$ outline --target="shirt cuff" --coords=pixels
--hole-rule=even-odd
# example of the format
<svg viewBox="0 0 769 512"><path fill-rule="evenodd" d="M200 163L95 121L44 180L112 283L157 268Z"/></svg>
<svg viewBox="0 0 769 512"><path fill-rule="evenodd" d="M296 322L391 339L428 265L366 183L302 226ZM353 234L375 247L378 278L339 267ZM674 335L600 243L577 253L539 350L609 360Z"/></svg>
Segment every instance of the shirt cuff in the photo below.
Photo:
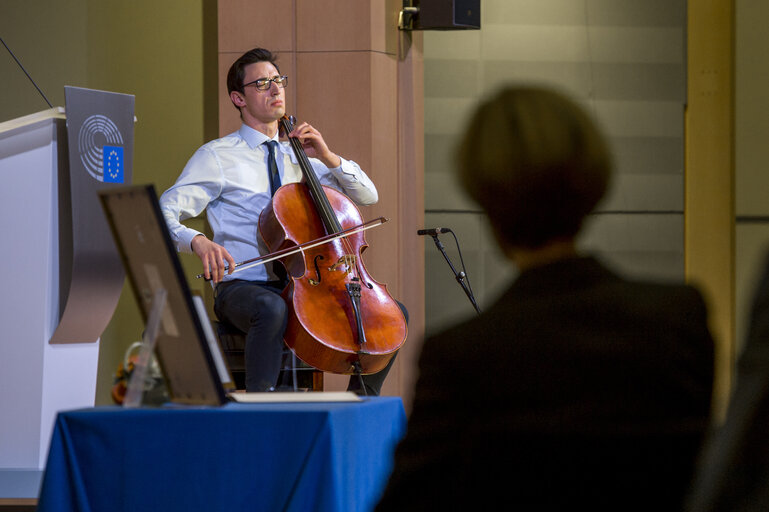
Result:
<svg viewBox="0 0 769 512"><path fill-rule="evenodd" d="M340 166L333 168L328 169L334 176L343 178L352 179L359 182L359 173L358 169L356 165L350 161L340 157L341 162Z"/></svg>
<svg viewBox="0 0 769 512"><path fill-rule="evenodd" d="M204 234L190 228L186 228L179 233L177 244L177 249L179 252L188 253L192 254L191 242L194 237L198 235L206 236Z"/></svg>

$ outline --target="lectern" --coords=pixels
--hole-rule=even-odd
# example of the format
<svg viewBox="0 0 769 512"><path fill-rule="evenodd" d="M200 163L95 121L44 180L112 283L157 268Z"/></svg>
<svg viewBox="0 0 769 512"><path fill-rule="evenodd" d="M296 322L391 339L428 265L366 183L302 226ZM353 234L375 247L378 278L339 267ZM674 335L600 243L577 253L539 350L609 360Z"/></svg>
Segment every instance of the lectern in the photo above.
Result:
<svg viewBox="0 0 769 512"><path fill-rule="evenodd" d="M66 87L66 109L58 107L0 124L0 259L2 299L0 311L0 499L36 497L57 412L94 405L99 339L114 312L124 281L122 266L98 202L98 189L131 182L134 96Z"/></svg>

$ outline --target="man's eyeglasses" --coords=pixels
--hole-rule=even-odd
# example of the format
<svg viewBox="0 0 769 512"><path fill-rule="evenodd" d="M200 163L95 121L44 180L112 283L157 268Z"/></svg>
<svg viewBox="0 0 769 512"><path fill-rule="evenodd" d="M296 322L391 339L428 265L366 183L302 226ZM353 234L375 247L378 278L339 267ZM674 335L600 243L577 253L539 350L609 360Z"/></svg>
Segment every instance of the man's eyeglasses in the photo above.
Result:
<svg viewBox="0 0 769 512"><path fill-rule="evenodd" d="M281 76L276 76L272 78L261 78L251 82L243 84L243 88L253 84L257 89L262 91L269 90L271 86L271 82L274 82L277 86L281 88L285 88L287 84L287 75Z"/></svg>

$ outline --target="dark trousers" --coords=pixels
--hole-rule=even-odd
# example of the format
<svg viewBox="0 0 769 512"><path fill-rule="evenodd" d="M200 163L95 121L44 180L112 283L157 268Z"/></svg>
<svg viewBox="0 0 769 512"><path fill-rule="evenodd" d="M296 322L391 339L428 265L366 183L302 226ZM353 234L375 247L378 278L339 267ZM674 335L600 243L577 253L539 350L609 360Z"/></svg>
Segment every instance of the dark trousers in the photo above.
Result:
<svg viewBox="0 0 769 512"><path fill-rule="evenodd" d="M214 310L219 320L230 324L246 334L245 349L246 391L250 392L270 390L276 385L280 371L284 344L283 336L287 323L287 306L280 294L284 288L280 282L268 283L239 280L221 282L216 288ZM394 356L386 367L379 372L361 377L351 375L347 390L363 395L378 396L385 379L395 360ZM408 315L406 307L398 303L402 310L408 322Z"/></svg>

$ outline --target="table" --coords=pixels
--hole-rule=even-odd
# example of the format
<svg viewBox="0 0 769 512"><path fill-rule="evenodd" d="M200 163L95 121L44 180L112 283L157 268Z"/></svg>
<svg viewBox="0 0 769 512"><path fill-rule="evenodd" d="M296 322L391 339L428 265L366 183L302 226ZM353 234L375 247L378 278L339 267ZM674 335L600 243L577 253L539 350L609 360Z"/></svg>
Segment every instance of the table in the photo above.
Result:
<svg viewBox="0 0 769 512"><path fill-rule="evenodd" d="M359 402L230 404L218 408L170 406L159 408L124 409L119 407L99 407L60 413L56 421L38 505L37 512L60 511L260 511L366 511L372 509L383 490L392 467L392 455L396 444L405 433L406 419L401 399L397 397L370 397Z"/></svg>

